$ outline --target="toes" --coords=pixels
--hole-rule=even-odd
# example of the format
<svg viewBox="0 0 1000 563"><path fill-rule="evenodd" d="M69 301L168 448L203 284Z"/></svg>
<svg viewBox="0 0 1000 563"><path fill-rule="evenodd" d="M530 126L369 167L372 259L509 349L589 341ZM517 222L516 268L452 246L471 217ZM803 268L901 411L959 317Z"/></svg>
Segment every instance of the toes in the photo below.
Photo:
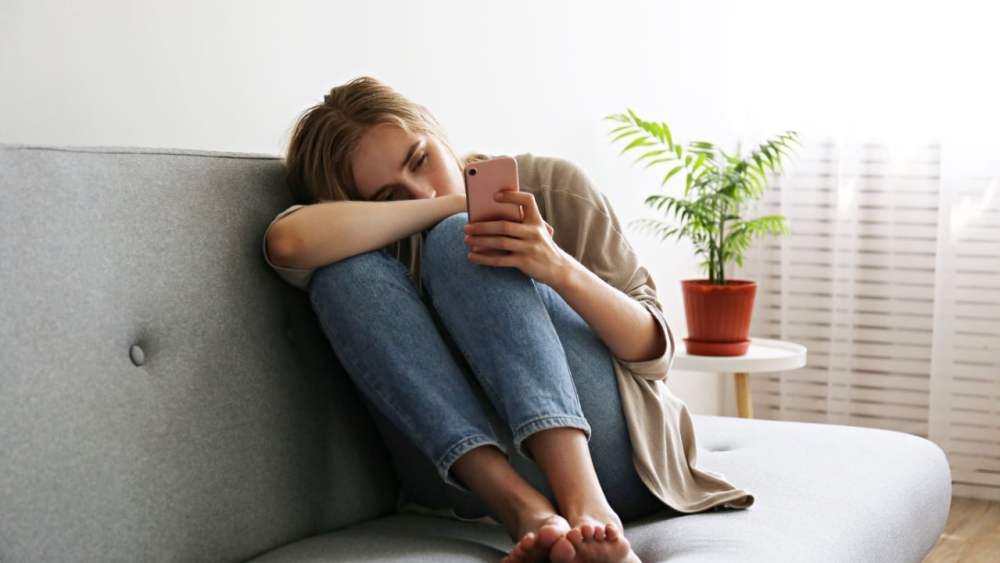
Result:
<svg viewBox="0 0 1000 563"><path fill-rule="evenodd" d="M583 543L584 540L582 532L579 527L576 527L566 534L566 538L570 541L572 546L578 546Z"/></svg>
<svg viewBox="0 0 1000 563"><path fill-rule="evenodd" d="M593 538L594 532L594 527L588 524L581 525L581 530L583 537L585 541Z"/></svg>
<svg viewBox="0 0 1000 563"><path fill-rule="evenodd" d="M564 531L556 526L550 525L546 525L538 530L535 544L541 547L551 547L558 539L564 535Z"/></svg>
<svg viewBox="0 0 1000 563"><path fill-rule="evenodd" d="M606 524L606 538L610 541L615 541L619 539L620 535L616 526L612 524Z"/></svg>
<svg viewBox="0 0 1000 563"><path fill-rule="evenodd" d="M571 563L576 555L576 551L571 540L567 539L569 535L567 533L567 537L560 537L553 545L549 553L549 556L551 563Z"/></svg>
<svg viewBox="0 0 1000 563"><path fill-rule="evenodd" d="M522 544L518 544L510 554L514 557L514 561L528 561L528 548Z"/></svg>
<svg viewBox="0 0 1000 563"><path fill-rule="evenodd" d="M526 552L523 547L521 542L514 547L504 560L503 563L516 563L521 562L525 560Z"/></svg>
<svg viewBox="0 0 1000 563"><path fill-rule="evenodd" d="M594 528L594 539L598 541L604 541L605 537L605 526L599 526Z"/></svg>
<svg viewBox="0 0 1000 563"><path fill-rule="evenodd" d="M536 538L535 534L532 532L527 532L522 538L518 546L522 548L526 552L534 546Z"/></svg>

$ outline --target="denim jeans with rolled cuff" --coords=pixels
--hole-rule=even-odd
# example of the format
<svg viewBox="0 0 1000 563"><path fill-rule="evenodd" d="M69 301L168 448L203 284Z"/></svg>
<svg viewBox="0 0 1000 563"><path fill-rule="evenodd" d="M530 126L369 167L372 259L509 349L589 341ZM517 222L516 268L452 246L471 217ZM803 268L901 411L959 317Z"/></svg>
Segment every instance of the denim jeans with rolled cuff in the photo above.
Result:
<svg viewBox="0 0 1000 563"><path fill-rule="evenodd" d="M516 471L559 508L550 486L523 441L531 434L554 427L572 427L584 431L598 478L610 504L624 522L666 508L640 481L632 462L632 450L610 351L586 322L552 287L532 279L516 268L482 265L468 261L463 228L469 217L463 211L447 217L423 232L420 272L424 293L422 297L408 269L384 250L365 252L316 269L308 288L312 306L339 360L359 390L388 448L405 496L412 502L434 508L451 508L462 518L497 517L451 470L452 463L471 449L492 444L506 456Z"/></svg>

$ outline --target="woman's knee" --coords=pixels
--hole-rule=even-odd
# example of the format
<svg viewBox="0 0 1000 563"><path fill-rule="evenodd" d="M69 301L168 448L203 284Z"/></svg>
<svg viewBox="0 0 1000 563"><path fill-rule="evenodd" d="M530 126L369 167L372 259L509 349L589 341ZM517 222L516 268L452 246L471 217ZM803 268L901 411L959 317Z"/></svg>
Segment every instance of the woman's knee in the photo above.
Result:
<svg viewBox="0 0 1000 563"><path fill-rule="evenodd" d="M468 213L463 211L447 216L429 229L424 242L424 251L422 263L428 259L433 260L446 256L453 257L457 249L461 249L460 256L464 257L466 246L464 242L464 227L468 222Z"/></svg>
<svg viewBox="0 0 1000 563"><path fill-rule="evenodd" d="M353 303L384 294L387 287L398 286L401 281L409 282L407 268L384 250L380 249L354 255L314 269L309 286L309 295L314 304L320 300L327 302L334 299L338 299Z"/></svg>
<svg viewBox="0 0 1000 563"><path fill-rule="evenodd" d="M469 248L464 241L464 227L468 222L468 213L463 211L446 217L433 226L427 233L423 245L421 260L421 271L426 274L452 269L454 265L471 264L466 257Z"/></svg>

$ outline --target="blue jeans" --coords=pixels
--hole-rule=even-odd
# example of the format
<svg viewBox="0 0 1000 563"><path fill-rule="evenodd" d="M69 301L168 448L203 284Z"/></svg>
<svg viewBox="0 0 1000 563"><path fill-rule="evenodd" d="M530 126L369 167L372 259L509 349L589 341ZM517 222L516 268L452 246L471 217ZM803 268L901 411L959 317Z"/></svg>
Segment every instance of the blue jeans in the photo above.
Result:
<svg viewBox="0 0 1000 563"><path fill-rule="evenodd" d="M451 507L461 517L497 516L450 470L453 463L471 449L489 445L503 452L517 472L558 507L552 489L523 441L533 433L553 427L576 427L585 433L598 478L612 508L625 521L667 508L643 485L632 463L632 447L623 413L611 353L582 317L552 288L529 277L516 268L480 265L468 261L463 229L469 218L464 211L447 217L424 232L420 272L425 295L421 296L408 269L384 250L365 252L316 269L308 288L312 306L338 358L360 392L387 445L404 493L412 502L436 508Z"/></svg>

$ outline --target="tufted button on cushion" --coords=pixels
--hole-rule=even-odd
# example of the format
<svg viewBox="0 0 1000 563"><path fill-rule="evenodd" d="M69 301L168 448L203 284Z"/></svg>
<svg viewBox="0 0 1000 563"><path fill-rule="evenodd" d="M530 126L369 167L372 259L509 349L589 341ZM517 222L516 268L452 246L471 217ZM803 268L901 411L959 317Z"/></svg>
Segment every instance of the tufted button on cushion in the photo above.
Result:
<svg viewBox="0 0 1000 563"><path fill-rule="evenodd" d="M144 363L145 359L145 354L142 348L138 345L132 345L129 352L131 360L136 366L140 366Z"/></svg>

